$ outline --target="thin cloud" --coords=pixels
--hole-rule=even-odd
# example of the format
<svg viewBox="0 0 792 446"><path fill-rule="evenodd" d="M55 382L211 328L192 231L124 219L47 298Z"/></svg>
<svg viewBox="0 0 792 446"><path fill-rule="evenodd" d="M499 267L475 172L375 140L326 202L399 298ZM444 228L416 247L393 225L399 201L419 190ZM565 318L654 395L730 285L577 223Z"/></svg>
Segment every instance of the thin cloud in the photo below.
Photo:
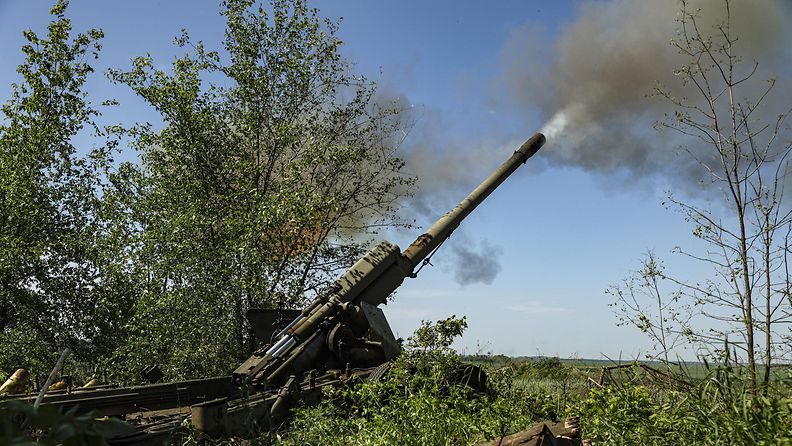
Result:
<svg viewBox="0 0 792 446"><path fill-rule="evenodd" d="M525 314L539 314L562 313L569 313L574 311L569 308L561 306L555 306L547 305L543 303L535 301L525 301L518 304L514 304L505 306L504 310L512 312L517 312Z"/></svg>

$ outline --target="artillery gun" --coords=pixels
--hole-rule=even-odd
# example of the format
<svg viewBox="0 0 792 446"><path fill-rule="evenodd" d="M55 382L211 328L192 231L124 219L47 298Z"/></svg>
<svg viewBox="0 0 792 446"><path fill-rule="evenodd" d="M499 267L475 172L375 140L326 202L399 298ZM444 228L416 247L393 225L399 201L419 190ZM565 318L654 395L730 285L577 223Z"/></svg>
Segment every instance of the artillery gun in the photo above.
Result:
<svg viewBox="0 0 792 446"><path fill-rule="evenodd" d="M400 349L379 305L385 303L388 296L400 286L405 278L415 276L415 270L427 256L440 246L472 211L515 170L537 152L546 139L538 133L525 143L507 161L453 209L444 215L402 253L398 246L387 241L382 241L359 260L334 283L329 292L318 297L291 322L275 336L275 342L258 351L233 372L236 379L262 389L282 384L287 377L301 374L324 362L328 366L361 368L372 367L398 356Z"/></svg>
<svg viewBox="0 0 792 446"><path fill-rule="evenodd" d="M132 431L120 432L110 440L111 444L150 444L166 437L188 420L199 430L212 434L241 434L250 430L251 424L263 427L273 426L287 416L289 407L297 401L315 402L321 394L321 387L356 378L366 378L376 367L400 355L400 348L379 306L409 277L416 277L417 270L473 210L519 167L537 152L545 142L545 137L539 132L529 139L504 163L454 208L439 219L402 252L397 245L384 241L375 246L284 327L277 327L277 310L254 310L248 315L258 337L268 342L235 370L231 376L124 388L107 388L72 392L52 392L42 403L68 408L78 407L79 412L95 411L98 416L118 416L138 423Z"/></svg>

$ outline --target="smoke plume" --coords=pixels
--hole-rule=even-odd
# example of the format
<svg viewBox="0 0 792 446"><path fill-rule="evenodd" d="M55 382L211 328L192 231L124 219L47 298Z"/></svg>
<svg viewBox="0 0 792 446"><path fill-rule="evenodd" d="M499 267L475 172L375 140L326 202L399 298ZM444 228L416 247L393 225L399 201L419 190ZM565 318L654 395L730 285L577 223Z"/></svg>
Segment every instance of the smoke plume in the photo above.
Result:
<svg viewBox="0 0 792 446"><path fill-rule="evenodd" d="M507 148L493 145L492 141L484 138L477 142L461 138L451 130L452 124L446 121L440 112L420 106L414 107L408 98L394 89L380 87L375 103L378 108L394 108L400 111L394 118L401 121L401 127L405 129L398 154L405 162L403 172L417 180L416 186L409 190L412 194L405 205L402 217L413 222L417 229L426 228L465 197L504 158L488 156L493 153L507 155L517 148L522 141L515 141ZM470 242L463 225L455 234L438 258L444 266L450 266L457 282L462 286L476 283L491 284L501 269L499 260L502 250L483 241L479 244Z"/></svg>
<svg viewBox="0 0 792 446"><path fill-rule="evenodd" d="M496 163L502 162L520 144L515 142L508 149L490 144L456 140L444 128L439 117L435 115L431 118L422 120L414 130L413 138L405 148L406 170L418 179L416 192L410 199L408 209L416 214L418 227L426 227L458 203L495 168ZM451 266L456 282L463 286L478 283L491 284L502 269L500 261L502 249L483 240L477 244L469 240L464 223L447 243L448 252L439 253L443 263ZM503 154L504 157L486 156L494 153Z"/></svg>
<svg viewBox="0 0 792 446"><path fill-rule="evenodd" d="M656 88L692 99L698 97L691 84L684 84L674 71L691 61L670 43L679 38L681 1L649 0L581 1L573 20L551 33L533 22L514 30L501 56L501 73L496 80L494 103L517 108L517 116L540 116L548 142L541 158L552 165L579 167L617 181L622 188L627 180L630 190L657 182L692 195L704 193L700 186L711 180L702 164L717 165L716 153L705 145L695 145L695 139L668 130L657 133L656 124L674 116L674 108L668 99L657 94ZM503 138L482 138L480 143L450 139L447 125L439 115L422 110L405 149L406 169L419 177L418 192L409 205L423 216L439 216L486 172L495 150L511 151L523 141L512 140L505 149ZM732 33L739 38L734 48L744 58L735 75L749 74L756 60L758 68L751 81L740 86L741 99L758 99L771 77L778 81L774 92L754 117L772 123L778 113L785 112L792 104L792 30L788 3L783 0L731 0L729 12ZM500 269L496 247L464 245L455 247L455 276L460 284L492 281ZM697 22L703 35L713 35L726 18L725 0L689 0L687 10L698 10ZM694 156L679 155L679 148L690 152Z"/></svg>
<svg viewBox="0 0 792 446"><path fill-rule="evenodd" d="M653 94L656 85L682 96L695 97L692 85L683 85L673 71L690 61L671 45L671 39L678 38L680 2L649 0L611 0L604 2L585 2L580 4L574 21L560 28L556 41L536 40L547 34L540 25L530 24L513 31L509 42L502 55L503 71L497 83L499 94L518 108L540 111L546 120L543 131L548 138L548 150L543 154L557 164L577 166L590 171L611 174L619 171L640 179L660 175L689 187L702 180L704 176L699 164L689 157L677 157L674 150L683 140L671 132L656 133L651 125L674 112L668 100ZM760 66L750 85L740 86L747 97L755 99L771 77L781 80L765 110L768 118L790 107L790 71L790 13L784 0L732 0L730 13L733 34L739 38L735 49L745 58L738 75L750 72L756 59ZM715 25L724 22L726 11L724 0L699 0L689 2L688 8L700 9L698 21L703 34L717 32ZM686 147L706 162L707 152L693 147Z"/></svg>
<svg viewBox="0 0 792 446"><path fill-rule="evenodd" d="M453 246L453 251L455 255L454 276L455 280L462 286L476 283L491 284L502 269L498 259L502 252L501 248L489 245L486 241L482 241L479 249L468 243L461 243Z"/></svg>
<svg viewBox="0 0 792 446"><path fill-rule="evenodd" d="M691 140L671 131L656 132L654 124L674 114L670 101L655 94L658 86L679 96L695 97L690 85L684 85L674 71L689 61L670 42L678 36L681 1L645 0L580 1L574 19L552 33L534 22L513 30L501 56L500 74L496 80L493 101L497 109L516 108L518 112L507 116L537 116L545 122L541 130L548 138L547 147L529 169L541 168L545 164L578 167L618 181L628 180L631 190L657 179L693 195L702 192L698 185L706 181L706 170L691 156L680 156L677 149L682 146L703 163L715 162L711 149L688 145ZM506 139L501 128L472 140L459 135L440 112L411 104L409 98L385 88L381 102L398 101L405 112L399 117L413 123L400 151L405 161L405 171L418 179L414 195L406 205L419 227L429 224L453 206L503 159L495 154L509 153L521 144L527 135ZM732 33L740 38L735 48L744 58L740 73L746 74L757 60L759 67L750 84L740 86L746 97L756 99L771 77L779 80L773 95L757 117L771 120L792 105L792 63L790 10L785 0L730 0ZM500 270L500 249L483 242L476 244L456 239L452 244L454 276L461 285L492 282ZM725 19L725 0L690 0L687 8L700 10L697 20L703 34L712 34Z"/></svg>

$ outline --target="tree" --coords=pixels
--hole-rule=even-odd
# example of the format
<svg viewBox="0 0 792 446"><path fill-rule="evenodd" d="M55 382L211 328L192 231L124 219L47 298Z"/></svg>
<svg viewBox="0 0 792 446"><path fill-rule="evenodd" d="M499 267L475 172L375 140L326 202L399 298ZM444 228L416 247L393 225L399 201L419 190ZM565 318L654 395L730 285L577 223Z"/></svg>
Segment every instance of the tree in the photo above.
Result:
<svg viewBox="0 0 792 446"><path fill-rule="evenodd" d="M690 307L680 304L681 293L673 293L669 295L668 290L663 288L661 283L665 277L665 268L651 250L643 260L641 269L634 272L620 284L612 286L605 291L615 299L610 305L619 318L618 325L633 325L647 335L653 343L654 355L650 358L662 360L669 369L672 361L669 355L687 342L691 333L690 320Z"/></svg>
<svg viewBox="0 0 792 446"><path fill-rule="evenodd" d="M350 73L350 66L340 57L336 23L321 20L302 0L276 0L267 8L250 0L228 0L221 7L227 23L222 52L208 51L202 42L193 42L185 30L175 43L191 51L175 61L169 71L157 69L151 57L136 58L130 71L112 71L112 80L129 86L159 112L166 125L161 131L142 124L131 131L143 162L135 177L139 196L131 211L137 219L136 272L142 291L131 330L135 335L121 354L138 367L142 357L159 361L174 377L227 371L256 346L243 315L251 307L289 307L303 302L307 294L319 293L339 271L357 259L366 243L364 235L395 223L399 199L413 181L399 172L403 164L396 154L405 127L398 103L380 103L373 83Z"/></svg>
<svg viewBox="0 0 792 446"><path fill-rule="evenodd" d="M93 121L99 113L88 100L83 87L93 69L89 62L99 54L102 32L94 29L73 35L70 20L64 16L68 3L61 0L52 9L53 21L49 24L45 38L29 30L23 34L28 43L21 48L27 58L17 69L23 82L13 85L12 97L3 106L4 123L0 130L0 369L25 366L45 375L62 347L70 347L78 361L92 362L108 355L116 346L114 335L129 307L119 276L115 272L117 253L108 236L109 208L103 205L102 193L115 144L112 140L92 150L79 149L73 143L79 133L90 133L99 140L109 135Z"/></svg>
<svg viewBox="0 0 792 446"><path fill-rule="evenodd" d="M651 289L659 280L679 288L676 298L695 307L698 322L690 325L707 329L686 331L692 340L709 345L723 345L725 338L742 351L752 391L756 393L758 386L758 367L763 367L762 384L769 385L773 358L788 352L789 344L778 341L782 324L791 322L790 301L789 250L792 231L792 208L784 195L789 167L790 142L787 121L789 109L769 119L765 109L776 82L757 79L758 62L745 62L739 53L738 39L733 29L729 0L723 0L724 20L711 29L705 28L698 12L683 0L678 35L673 44L688 62L675 72L682 82L682 88L674 91L662 86L657 86L656 93L670 102L677 110L661 126L678 132L694 142L685 149L703 168L707 175L707 185L720 193L720 200L710 207L681 200L670 194L668 204L680 211L694 226L693 234L708 246L705 254L677 251L712 267L714 277L705 281L686 281L656 270L647 284Z"/></svg>

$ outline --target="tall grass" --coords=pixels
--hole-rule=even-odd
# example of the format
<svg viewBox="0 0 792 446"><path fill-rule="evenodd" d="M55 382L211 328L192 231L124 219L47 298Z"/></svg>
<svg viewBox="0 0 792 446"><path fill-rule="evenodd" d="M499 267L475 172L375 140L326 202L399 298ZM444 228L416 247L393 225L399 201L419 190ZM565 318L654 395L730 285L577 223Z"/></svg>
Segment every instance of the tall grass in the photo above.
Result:
<svg viewBox="0 0 792 446"><path fill-rule="evenodd" d="M741 369L733 366L723 366L709 371L705 377L687 390L673 390L636 385L619 385L604 389L594 389L573 409L580 413L582 432L600 445L671 445L686 444L715 446L726 445L792 445L792 403L789 386L779 381L772 389L757 397L750 392L745 375Z"/></svg>
<svg viewBox="0 0 792 446"><path fill-rule="evenodd" d="M536 372L537 365L509 364L491 372L490 393L478 393L465 386L449 382L447 371L454 367L450 358L430 355L419 359L420 367L404 359L388 380L376 383L363 383L351 388L331 391L320 406L298 410L293 425L279 434L269 436L267 440L279 445L467 445L522 430L541 420L576 415L581 417L582 435L600 445L632 445L667 446L683 444L716 446L725 445L792 445L792 401L788 385L778 381L775 388L756 398L748 392L744 374L739 368L723 367L711 370L693 385L680 391L659 385L638 385L628 380L603 389L588 387L586 379L592 370L580 372L574 368L544 375Z"/></svg>

